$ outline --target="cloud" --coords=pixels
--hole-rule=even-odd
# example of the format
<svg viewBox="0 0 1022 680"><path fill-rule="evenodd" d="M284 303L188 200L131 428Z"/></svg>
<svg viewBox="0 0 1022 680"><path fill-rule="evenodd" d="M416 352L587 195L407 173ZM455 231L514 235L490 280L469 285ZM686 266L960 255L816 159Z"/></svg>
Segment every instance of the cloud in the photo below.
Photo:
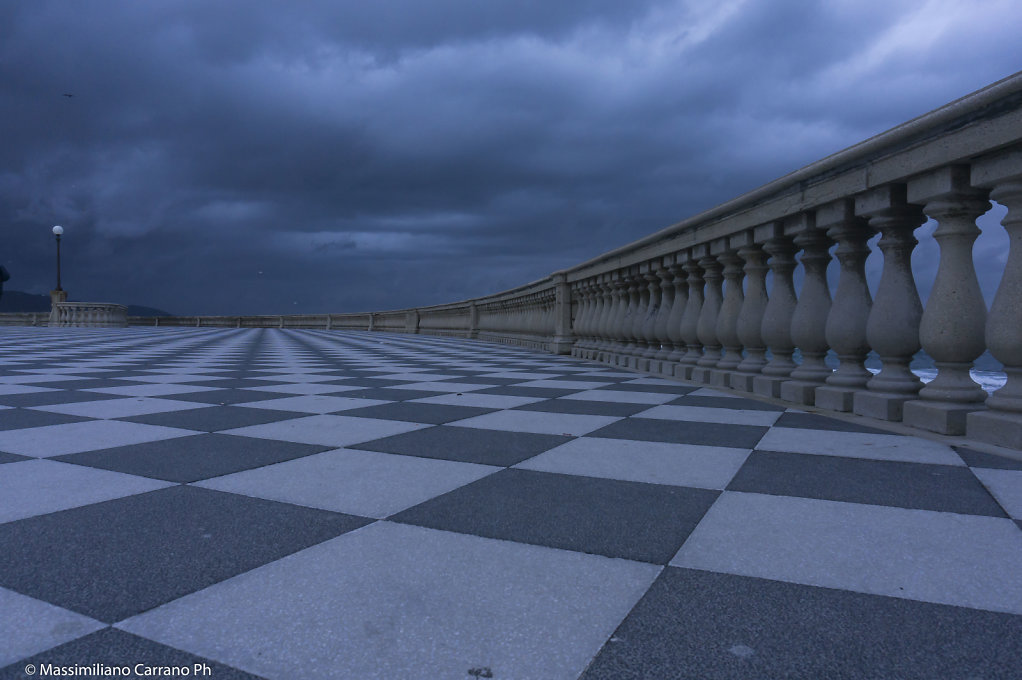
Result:
<svg viewBox="0 0 1022 680"><path fill-rule="evenodd" d="M52 223L66 225L64 282L75 298L149 304L182 313L244 313L394 308L461 299L521 284L629 242L1002 77L1018 66L1020 49L1011 29L1022 10L1000 0L965 7L951 2L704 2L581 0L567 3L385 0L372 3L309 2L293 6L267 0L159 3L37 1L0 7L0 113L7 137L0 149L0 217L5 235L0 260L13 274L9 289L46 290L52 277ZM976 252L997 256L981 239Z"/></svg>

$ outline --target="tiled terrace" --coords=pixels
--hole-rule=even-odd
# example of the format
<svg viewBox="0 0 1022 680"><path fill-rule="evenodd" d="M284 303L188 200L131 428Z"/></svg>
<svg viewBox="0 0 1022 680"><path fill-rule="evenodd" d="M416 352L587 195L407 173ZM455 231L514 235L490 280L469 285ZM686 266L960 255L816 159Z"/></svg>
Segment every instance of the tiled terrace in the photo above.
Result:
<svg viewBox="0 0 1022 680"><path fill-rule="evenodd" d="M584 361L477 342L379 333L281 330L3 328L0 332L0 678L39 677L65 671L180 669L209 677L556 680L643 678L1019 678L1022 664L1022 462L1008 458Z"/></svg>

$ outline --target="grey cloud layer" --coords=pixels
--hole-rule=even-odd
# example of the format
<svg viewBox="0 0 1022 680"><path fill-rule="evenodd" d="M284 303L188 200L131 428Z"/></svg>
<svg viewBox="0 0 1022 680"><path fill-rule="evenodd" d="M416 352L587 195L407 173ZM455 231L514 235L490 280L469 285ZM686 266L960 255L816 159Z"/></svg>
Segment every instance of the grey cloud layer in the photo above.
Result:
<svg viewBox="0 0 1022 680"><path fill-rule="evenodd" d="M1021 55L1003 13L1022 14L1008 2L979 3L987 15L946 2L916 3L692 2L505 2L390 0L372 3L188 3L32 2L0 5L0 113L7 142L0 147L0 216L4 237L0 259L14 275L10 288L42 292L52 286L52 223L67 226L65 284L76 298L151 304L182 313L245 313L393 308L469 297L526 282L662 227L1013 72ZM956 30L966 39L947 49Z"/></svg>

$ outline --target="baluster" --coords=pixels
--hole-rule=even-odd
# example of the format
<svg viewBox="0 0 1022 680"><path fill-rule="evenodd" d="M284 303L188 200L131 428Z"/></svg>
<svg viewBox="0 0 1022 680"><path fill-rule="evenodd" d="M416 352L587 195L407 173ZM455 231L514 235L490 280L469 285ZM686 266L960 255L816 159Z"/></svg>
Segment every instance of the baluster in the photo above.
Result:
<svg viewBox="0 0 1022 680"><path fill-rule="evenodd" d="M778 223L763 229L757 227L757 236L762 232L772 233L773 237L766 242L764 248L770 256L768 265L772 275L772 284L761 327L761 335L772 355L770 360L753 380L753 390L757 394L776 398L780 396L780 387L796 366L792 359L794 345L791 335L791 323L797 303L792 276L796 263L794 256L798 249L789 237L784 235L783 225Z"/></svg>
<svg viewBox="0 0 1022 680"><path fill-rule="evenodd" d="M609 320L609 336L612 340L607 352L605 361L613 365L617 364L619 356L626 344L625 333L625 325L628 301L627 296L629 284L625 272L614 272L613 285L613 291L614 299L612 305L611 316Z"/></svg>
<svg viewBox="0 0 1022 680"><path fill-rule="evenodd" d="M804 272L803 286L792 319L791 333L793 342L801 351L802 363L789 374L791 379L781 385L781 398L798 404L813 405L815 400L815 392L831 374L833 370L826 366L825 359L829 347L825 334L826 320L832 303L825 274L830 261L829 249L831 242L822 230L816 228L814 212L803 215L805 229L795 237L795 244L802 249L801 261Z"/></svg>
<svg viewBox="0 0 1022 680"><path fill-rule="evenodd" d="M910 370L910 363L914 354L920 349L919 330L922 308L911 269L911 253L917 242L912 232L926 220L920 208L907 202L905 186L900 184L881 187L856 198L856 212L870 218L870 226L880 231L882 236L878 245L883 254L883 269L867 324L867 340L882 360L881 372L870 379L866 390L854 394L853 405L855 413L884 420L898 421L902 419L903 403L916 397L922 383Z"/></svg>
<svg viewBox="0 0 1022 680"><path fill-rule="evenodd" d="M702 355L702 346L699 341L698 330L698 323L704 298L703 293L704 282L701 268L695 259L695 253L692 253L691 258L682 266L687 273L688 293L686 305L682 320L681 331L682 338L685 342L687 350L681 359L679 365L675 367L675 376L687 380L691 378L692 371Z"/></svg>
<svg viewBox="0 0 1022 680"><path fill-rule="evenodd" d="M672 342L669 329L669 323L672 315L675 295L674 277L667 265L661 262L656 271L659 278L660 302L656 319L654 335L660 347L651 361L650 372L665 373L664 365L672 351Z"/></svg>
<svg viewBox="0 0 1022 680"><path fill-rule="evenodd" d="M674 375L674 366L682 357L685 351L685 344L681 332L682 321L688 298L688 283L682 264L678 260L683 255L677 254L674 263L669 266L668 270L673 278L674 288L674 294L670 314L667 321L668 336L671 343L670 351L666 358L668 364L663 367L662 372L668 375Z"/></svg>
<svg viewBox="0 0 1022 680"><path fill-rule="evenodd" d="M696 382L708 383L710 379L710 369L715 367L720 358L721 346L716 334L716 325L722 303L722 265L715 255L707 253L698 261L704 272L703 277L705 282L704 297L697 325L698 338L703 347L703 353L692 372L690 379Z"/></svg>
<svg viewBox="0 0 1022 680"><path fill-rule="evenodd" d="M599 277L597 284L600 297L600 315L597 322L596 332L597 340L592 359L606 362L606 353L609 349L611 335L610 324L614 295L614 288L611 274L606 274Z"/></svg>
<svg viewBox="0 0 1022 680"><path fill-rule="evenodd" d="M645 334L645 328L651 302L651 297L647 279L648 273L648 265L642 265L634 276L636 287L636 304L630 326L634 342L627 365L637 370L642 370L642 360L649 347Z"/></svg>
<svg viewBox="0 0 1022 680"><path fill-rule="evenodd" d="M730 383L730 377L742 360L742 344L738 337L737 322L744 302L743 283L744 273L742 260L732 248L720 255L720 260L723 264L723 275L725 283L724 299L717 320L716 334L725 351L724 355L717 364L716 368L711 372L710 381L712 385L728 387Z"/></svg>
<svg viewBox="0 0 1022 680"><path fill-rule="evenodd" d="M1003 364L1007 379L1005 384L986 399L987 410L968 413L967 418L967 434L972 438L1016 449L1022 449L1022 175L1018 174L1018 169L1022 164L1022 151L1015 150L975 164L972 169L972 183L977 186L994 187L989 196L1009 209L1001 224L1009 234L1010 246L1003 274L988 315L985 330L986 345L993 356Z"/></svg>
<svg viewBox="0 0 1022 680"><path fill-rule="evenodd" d="M751 392L753 388L753 381L767 363L765 356L766 348L761 332L763 319L768 301L766 285L766 276L769 269L766 263L768 257L761 244L755 243L752 232L747 232L741 236L745 243L738 249L737 254L744 262L743 268L747 283L743 301L736 325L737 335L747 354L731 375L728 383L731 388Z"/></svg>
<svg viewBox="0 0 1022 680"><path fill-rule="evenodd" d="M966 414L982 408L987 393L969 376L972 364L985 350L984 328L986 320L986 310L973 262L973 243L980 233L975 220L990 208L986 190L971 188L969 166L951 166L912 181L908 186L908 201L924 204L924 213L939 223L934 236L941 250L936 278L920 322L920 338L923 349L934 361L938 371L937 376L919 391L919 400L904 403L903 418L906 424L943 434L964 434L966 430Z"/></svg>
<svg viewBox="0 0 1022 680"><path fill-rule="evenodd" d="M636 267L627 272L626 297L625 314L622 335L624 343L617 361L617 365L628 367L638 345L634 329L636 317L639 313L640 297L640 290L643 286Z"/></svg>
<svg viewBox="0 0 1022 680"><path fill-rule="evenodd" d="M638 360L637 365L638 370L649 372L651 367L651 361L660 350L660 345L656 335L656 325L661 303L660 278L655 269L656 265L652 262L643 277L647 283L646 287L648 302L644 319L641 328L641 333L644 344L644 348Z"/></svg>
<svg viewBox="0 0 1022 680"><path fill-rule="evenodd" d="M839 366L826 380L826 384L816 389L815 400L817 406L831 410L847 412L852 411L854 394L864 389L872 374L863 366L870 349L867 339L867 323L872 304L865 274L865 263L869 253L868 241L874 232L866 219L855 216L854 199L845 199L825 206L817 211L817 225L827 227L827 236L839 244L834 253L840 265L839 279L825 328L826 340L838 356Z"/></svg>

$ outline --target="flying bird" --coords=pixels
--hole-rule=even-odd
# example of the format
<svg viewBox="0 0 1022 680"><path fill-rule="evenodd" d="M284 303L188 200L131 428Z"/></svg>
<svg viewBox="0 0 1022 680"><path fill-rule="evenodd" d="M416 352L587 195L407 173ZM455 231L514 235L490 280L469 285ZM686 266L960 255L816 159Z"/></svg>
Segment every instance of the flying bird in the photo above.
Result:
<svg viewBox="0 0 1022 680"><path fill-rule="evenodd" d="M68 93L64 93L63 96L69 98L71 98L75 95Z"/></svg>

